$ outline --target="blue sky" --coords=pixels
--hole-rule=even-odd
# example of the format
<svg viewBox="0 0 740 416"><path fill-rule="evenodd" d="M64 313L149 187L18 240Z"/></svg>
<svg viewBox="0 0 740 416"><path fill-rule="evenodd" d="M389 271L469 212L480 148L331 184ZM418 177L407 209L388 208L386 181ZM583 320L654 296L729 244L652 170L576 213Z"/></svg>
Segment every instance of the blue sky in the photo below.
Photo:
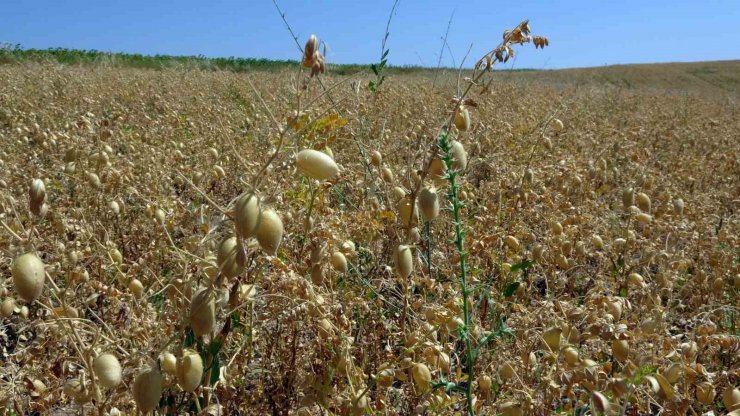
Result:
<svg viewBox="0 0 740 416"><path fill-rule="evenodd" d="M740 59L740 0L670 1L666 0L516 1L487 0L481 1L402 0L391 24L389 41L390 63L435 66L448 20L454 11L448 43L457 63L473 43L472 56L477 57L499 42L503 30L528 18L534 33L549 36L552 45L543 51L523 47L516 61L506 66L517 68L556 68L598 66L606 64ZM285 59L299 59L297 48L282 22L271 0L219 0L207 1L185 0L111 0L9 0L0 6L0 41L32 48L62 47L149 54L228 56ZM302 43L313 32L329 45L328 61L338 63L370 63L378 60L384 28L393 0L378 0L372 2L279 0L279 4ZM443 55L443 65L453 65L448 51Z"/></svg>

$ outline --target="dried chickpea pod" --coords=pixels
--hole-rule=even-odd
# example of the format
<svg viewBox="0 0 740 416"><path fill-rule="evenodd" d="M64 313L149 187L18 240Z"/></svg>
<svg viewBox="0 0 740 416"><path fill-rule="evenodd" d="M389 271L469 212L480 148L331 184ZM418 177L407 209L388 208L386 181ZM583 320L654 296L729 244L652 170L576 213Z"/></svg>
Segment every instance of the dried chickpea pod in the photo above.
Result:
<svg viewBox="0 0 740 416"><path fill-rule="evenodd" d="M11 272L15 289L20 298L30 303L39 298L43 290L45 279L45 275L44 264L36 254L31 253L27 253L16 258L12 265Z"/></svg>
<svg viewBox="0 0 740 416"><path fill-rule="evenodd" d="M412 366L411 372L414 384L419 391L424 392L428 391L431 387L431 373L429 369L425 364L421 363L417 363Z"/></svg>
<svg viewBox="0 0 740 416"><path fill-rule="evenodd" d="M243 238L250 238L255 236L261 216L261 210L259 198L252 193L247 193L239 198L235 206L234 216L236 229L237 233Z"/></svg>
<svg viewBox="0 0 740 416"><path fill-rule="evenodd" d="M195 351L191 349L185 349L181 358L177 360L176 373L178 383L182 389L189 392L193 392L200 384L204 369L201 356Z"/></svg>
<svg viewBox="0 0 740 416"><path fill-rule="evenodd" d="M411 250L408 246L404 245L398 245L394 251L394 261L397 273L399 277L404 278L408 278L413 271L413 258Z"/></svg>
<svg viewBox="0 0 740 416"><path fill-rule="evenodd" d="M323 181L330 179L339 173L339 168L331 156L323 152L311 149L305 149L296 154L296 165L301 172L307 177Z"/></svg>
<svg viewBox="0 0 740 416"><path fill-rule="evenodd" d="M643 193L638 193L637 196L636 200L638 208L642 211L646 213L651 213L651 200L650 198L647 194Z"/></svg>
<svg viewBox="0 0 740 416"><path fill-rule="evenodd" d="M470 115L468 111L465 107L461 105L457 110L454 117L454 123L457 129L463 132L469 130L471 125L471 120Z"/></svg>
<svg viewBox="0 0 740 416"><path fill-rule="evenodd" d="M232 236L223 240L219 246L217 254L217 264L220 271L226 278L231 279L242 273L245 266L238 261L238 251L242 250L242 248L238 242L237 237Z"/></svg>
<svg viewBox="0 0 740 416"><path fill-rule="evenodd" d="M256 236L261 248L268 254L273 256L276 255L282 240L284 230L282 221L277 213L273 210L266 210L262 213L259 225L256 232Z"/></svg>
<svg viewBox="0 0 740 416"><path fill-rule="evenodd" d="M346 273L348 269L348 265L347 260L344 254L340 251L336 251L332 253L331 260L332 266L335 271L342 273Z"/></svg>
<svg viewBox="0 0 740 416"><path fill-rule="evenodd" d="M195 335L200 336L206 335L211 333L215 325L215 300L212 292L206 288L202 288L192 296L190 308L190 325Z"/></svg>
<svg viewBox="0 0 740 416"><path fill-rule="evenodd" d="M398 219L401 225L405 227L412 227L418 225L418 209L416 205L412 203L411 199L408 197L404 197L399 201L398 206Z"/></svg>
<svg viewBox="0 0 740 416"><path fill-rule="evenodd" d="M382 164L382 156L380 152L376 150L375 150L371 152L370 162L373 166L378 167Z"/></svg>
<svg viewBox="0 0 740 416"><path fill-rule="evenodd" d="M425 188L420 191L418 199L421 213L425 220L430 221L436 219L439 214L439 199L437 195L436 189L432 187L433 188Z"/></svg>
<svg viewBox="0 0 740 416"><path fill-rule="evenodd" d="M132 396L140 412L147 413L152 411L157 408L163 391L163 378L160 372L154 365L150 367L145 367L135 378L132 389Z"/></svg>
<svg viewBox="0 0 740 416"><path fill-rule="evenodd" d="M118 359L112 354L108 353L104 353L95 358L93 364L94 371L100 383L103 387L110 388L116 387L122 381L122 368Z"/></svg>

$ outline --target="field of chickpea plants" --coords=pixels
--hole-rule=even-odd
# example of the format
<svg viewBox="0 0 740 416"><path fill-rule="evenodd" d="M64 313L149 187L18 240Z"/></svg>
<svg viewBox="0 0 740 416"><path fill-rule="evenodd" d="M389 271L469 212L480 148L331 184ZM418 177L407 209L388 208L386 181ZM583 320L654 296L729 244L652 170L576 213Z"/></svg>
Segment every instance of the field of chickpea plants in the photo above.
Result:
<svg viewBox="0 0 740 416"><path fill-rule="evenodd" d="M548 43L520 24L471 69L437 78L428 73L335 75L312 37L306 44L302 64L285 70L245 72L18 63L0 66L0 406L6 414L401 415L545 415L740 414L740 110L735 96L620 89L607 86L580 88L518 82L488 70L522 48L534 50Z"/></svg>

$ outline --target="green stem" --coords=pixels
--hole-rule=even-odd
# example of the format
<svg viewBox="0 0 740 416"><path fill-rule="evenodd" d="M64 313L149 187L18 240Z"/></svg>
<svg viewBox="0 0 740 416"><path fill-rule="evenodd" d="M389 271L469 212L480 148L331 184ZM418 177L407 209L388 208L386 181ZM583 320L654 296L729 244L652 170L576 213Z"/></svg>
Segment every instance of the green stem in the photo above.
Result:
<svg viewBox="0 0 740 416"><path fill-rule="evenodd" d="M447 179L450 184L450 190L448 196L452 205L452 211L455 228L455 242L457 251L460 258L460 283L463 299L464 326L462 333L465 343L465 347L466 363L468 375L468 380L465 391L467 403L467 413L474 416L473 399L472 389L474 378L474 370L475 358L472 346L469 332L471 320L471 312L469 306L466 266L466 254L464 250L464 233L460 219L460 205L458 197L458 192L456 180L457 171L449 171L447 174ZM453 166L453 159L447 133L443 133L439 139L439 145L444 154L444 158L447 166Z"/></svg>

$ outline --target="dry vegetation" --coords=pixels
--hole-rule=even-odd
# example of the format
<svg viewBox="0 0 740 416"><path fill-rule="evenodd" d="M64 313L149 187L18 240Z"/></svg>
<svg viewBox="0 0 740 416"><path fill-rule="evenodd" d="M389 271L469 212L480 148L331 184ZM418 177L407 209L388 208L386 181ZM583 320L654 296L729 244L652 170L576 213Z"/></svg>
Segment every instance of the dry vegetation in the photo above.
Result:
<svg viewBox="0 0 740 416"><path fill-rule="evenodd" d="M248 73L77 67L22 63L0 67L0 347L0 404L8 414L128 414L155 409L158 414L274 414L278 415L443 414L725 414L740 406L739 314L737 300L740 287L740 113L726 98L595 88L561 88L494 81L483 94L477 86L462 100L469 81L450 79L433 87L428 75L390 76L375 94L364 87L370 77L322 75L323 63L307 55L305 68L273 73Z"/></svg>

